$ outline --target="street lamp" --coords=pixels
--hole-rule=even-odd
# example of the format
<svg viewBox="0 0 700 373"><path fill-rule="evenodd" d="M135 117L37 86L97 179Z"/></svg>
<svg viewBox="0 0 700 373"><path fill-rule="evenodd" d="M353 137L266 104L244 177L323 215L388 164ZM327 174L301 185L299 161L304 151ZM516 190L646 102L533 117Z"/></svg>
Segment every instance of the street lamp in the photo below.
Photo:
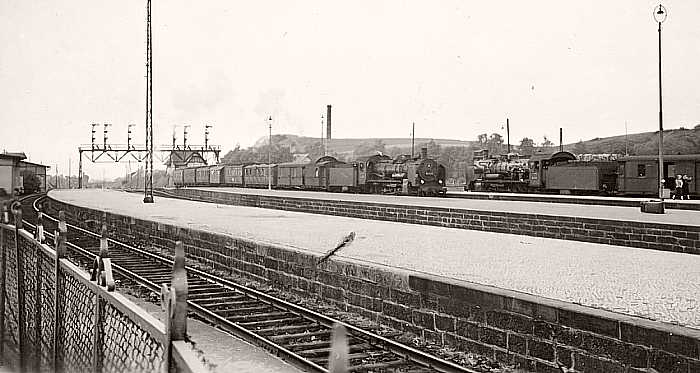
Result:
<svg viewBox="0 0 700 373"><path fill-rule="evenodd" d="M272 118L270 115L268 119L269 130L269 134L268 155L268 190L271 190L271 157L272 143L271 130L272 122Z"/></svg>
<svg viewBox="0 0 700 373"><path fill-rule="evenodd" d="M661 24L667 19L667 9L660 4L654 8L653 16L658 25L658 52L659 50L658 58L659 86L659 197L662 202L663 200L664 179L663 158L663 127L662 104L662 86L661 63Z"/></svg>

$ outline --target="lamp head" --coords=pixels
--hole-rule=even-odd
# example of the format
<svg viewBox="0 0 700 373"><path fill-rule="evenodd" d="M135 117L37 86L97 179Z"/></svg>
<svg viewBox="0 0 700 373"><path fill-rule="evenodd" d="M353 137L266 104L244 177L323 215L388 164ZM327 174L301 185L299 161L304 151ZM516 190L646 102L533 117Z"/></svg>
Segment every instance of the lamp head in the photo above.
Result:
<svg viewBox="0 0 700 373"><path fill-rule="evenodd" d="M666 9L663 5L659 4L658 6L654 8L654 12L653 14L655 21L659 23L663 23L666 19L668 14Z"/></svg>

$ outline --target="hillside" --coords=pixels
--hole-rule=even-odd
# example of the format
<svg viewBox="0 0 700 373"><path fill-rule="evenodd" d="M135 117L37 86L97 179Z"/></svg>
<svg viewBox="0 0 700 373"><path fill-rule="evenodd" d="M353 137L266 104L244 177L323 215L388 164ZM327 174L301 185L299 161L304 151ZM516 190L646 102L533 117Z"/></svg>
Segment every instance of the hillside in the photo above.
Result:
<svg viewBox="0 0 700 373"><path fill-rule="evenodd" d="M375 143L380 140L387 148L410 148L411 144L411 138L338 138L336 139L331 139L327 146L334 152L340 154L350 154L357 148L363 145ZM285 134L280 135L273 135L273 144L290 148L292 153L299 153L308 152L313 145L320 143L319 137L307 137ZM462 140L448 139L415 138L415 143L416 147L421 144L433 141L438 145L443 146L470 146L475 142ZM259 148L265 146L268 142L268 137L260 137L252 147Z"/></svg>
<svg viewBox="0 0 700 373"><path fill-rule="evenodd" d="M602 138L598 138L565 145L563 148L576 154L585 153L610 153L625 154L627 148L627 152L631 155L649 155L658 154L658 131L654 132L648 132ZM664 154L695 154L700 153L700 124L691 129L676 129L664 131Z"/></svg>
<svg viewBox="0 0 700 373"><path fill-rule="evenodd" d="M639 155L650 155L658 153L658 131L590 139L564 145L564 149L576 154L589 153L609 153ZM340 139L331 139L327 146L329 150L339 155L352 156L357 149L371 145L381 143L388 152L394 149L404 151L411 148L411 138L342 138ZM673 129L664 131L664 154L691 154L700 153L700 124L692 129ZM310 152L319 146L320 142L318 138L286 135L273 135L273 143L277 146L288 148L291 153L303 153ZM442 147L448 147L493 148L487 144L473 141L446 139L415 138L416 153L419 151L418 147L431 141ZM256 143L253 148L261 148L267 144L267 137L262 137ZM513 144L514 151L522 151L519 147L520 141L514 139ZM559 146L553 145L548 149L556 150ZM537 143L534 150L542 149ZM505 148L504 144L494 148Z"/></svg>

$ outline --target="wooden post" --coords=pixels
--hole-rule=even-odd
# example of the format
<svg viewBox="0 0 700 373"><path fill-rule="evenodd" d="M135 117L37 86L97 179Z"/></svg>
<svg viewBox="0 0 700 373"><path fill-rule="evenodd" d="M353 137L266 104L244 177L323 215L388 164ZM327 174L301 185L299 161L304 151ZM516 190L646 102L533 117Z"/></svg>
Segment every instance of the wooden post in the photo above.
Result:
<svg viewBox="0 0 700 373"><path fill-rule="evenodd" d="M184 247L181 241L176 241L175 254L173 269L173 274L171 284L171 294L173 291L175 296L171 324L172 340L185 340L187 333L187 306L188 290L187 275L185 267L185 256Z"/></svg>
<svg viewBox="0 0 700 373"><path fill-rule="evenodd" d="M91 275L91 280L97 282L99 286L105 286L109 292L116 290L112 272L111 260L109 257L107 231L106 224L103 224L101 229L100 250L98 255L93 264L93 267Z"/></svg>
<svg viewBox="0 0 700 373"><path fill-rule="evenodd" d="M44 242L45 238L44 234L43 219L43 215L42 210L38 212L37 224L35 234L35 238L40 244Z"/></svg>
<svg viewBox="0 0 700 373"><path fill-rule="evenodd" d="M25 307L26 309L25 290L24 257L24 253L20 246L20 242L22 238L19 231L23 228L21 204L18 201L12 204L12 211L15 221L15 249L16 267L17 275L16 279L17 283L17 289L18 309L17 313L18 327L19 359L19 370L21 373L26 372L27 355L29 354L27 347L26 338Z"/></svg>
<svg viewBox="0 0 700 373"><path fill-rule="evenodd" d="M58 231L55 232L56 255L55 268L55 288L54 301L55 299L54 309L55 313L54 318L54 339L53 343L54 349L54 370L59 373L64 371L63 361L60 352L61 348L61 341L63 329L62 303L61 301L63 294L63 277L60 270L60 265L66 254L66 248L67 228L65 220L65 215L64 211L59 211L59 218Z"/></svg>
<svg viewBox="0 0 700 373"><path fill-rule="evenodd" d="M329 356L329 373L348 373L348 360L349 350L346 330L344 326L338 324L334 324L332 333L331 344L331 350Z"/></svg>
<svg viewBox="0 0 700 373"><path fill-rule="evenodd" d="M169 372L171 363L172 349L172 342L186 339L187 329L187 299L188 293L187 274L185 268L185 258L184 247L181 241L177 241L175 249L175 257L170 288L165 284L162 285L161 300L162 309L166 312L165 323L166 334L165 357L164 372Z"/></svg>

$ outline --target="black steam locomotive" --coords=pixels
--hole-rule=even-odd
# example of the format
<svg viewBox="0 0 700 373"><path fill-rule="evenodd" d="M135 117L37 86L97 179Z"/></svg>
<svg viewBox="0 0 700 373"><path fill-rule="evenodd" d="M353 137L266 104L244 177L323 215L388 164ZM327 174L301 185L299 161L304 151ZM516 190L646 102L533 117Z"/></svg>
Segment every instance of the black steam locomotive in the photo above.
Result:
<svg viewBox="0 0 700 373"><path fill-rule="evenodd" d="M565 151L550 153L539 153L526 158L513 153L490 158L486 151L476 151L474 155L474 163L465 186L465 190L480 191L525 192L544 192L564 194L643 195L658 195L659 185L658 156L617 156L609 155L603 158L578 158L572 153ZM692 180L697 180L700 172L700 154L692 155L664 155L664 187L668 190L672 189L673 178L679 175L687 175ZM689 192L692 196L700 194L700 187L692 181Z"/></svg>

